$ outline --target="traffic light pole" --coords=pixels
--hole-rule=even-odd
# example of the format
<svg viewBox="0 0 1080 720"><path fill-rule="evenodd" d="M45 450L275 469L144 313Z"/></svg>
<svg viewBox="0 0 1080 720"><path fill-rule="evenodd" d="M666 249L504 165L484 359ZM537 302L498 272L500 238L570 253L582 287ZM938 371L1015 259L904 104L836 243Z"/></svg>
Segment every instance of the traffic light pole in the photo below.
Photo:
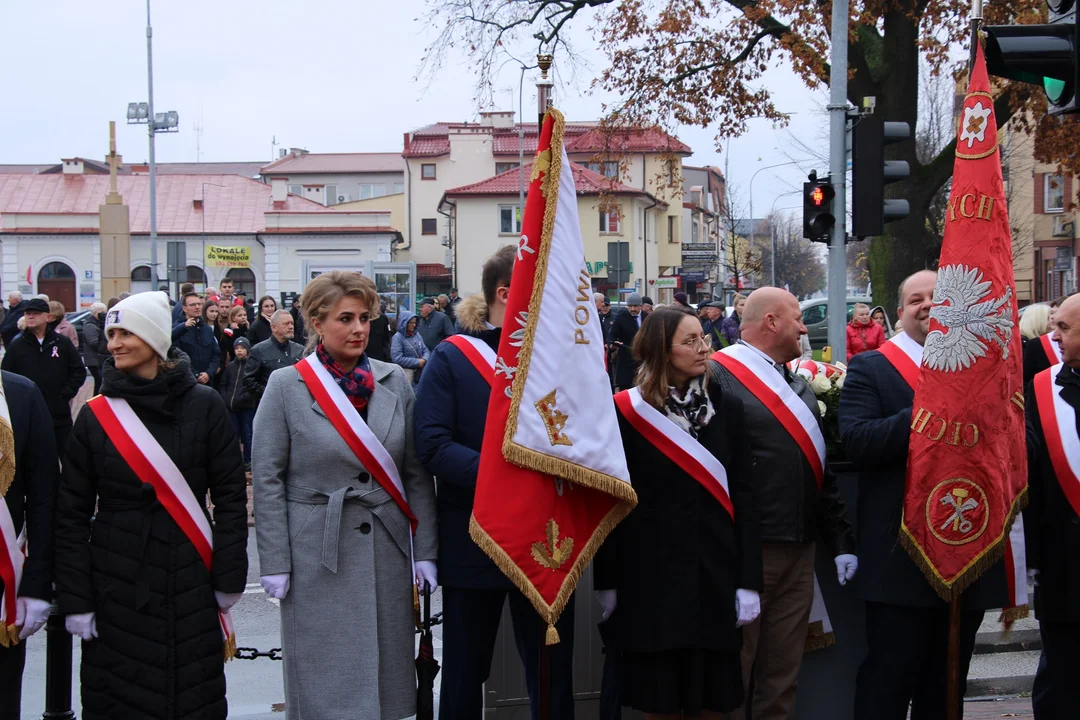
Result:
<svg viewBox="0 0 1080 720"><path fill-rule="evenodd" d="M846 147L849 5L848 0L833 0L832 5L830 97L830 173L835 192L833 211L835 221L829 246L827 315L828 319L828 343L832 350L832 361L846 362L846 324L847 320L846 299L847 292L846 277Z"/></svg>

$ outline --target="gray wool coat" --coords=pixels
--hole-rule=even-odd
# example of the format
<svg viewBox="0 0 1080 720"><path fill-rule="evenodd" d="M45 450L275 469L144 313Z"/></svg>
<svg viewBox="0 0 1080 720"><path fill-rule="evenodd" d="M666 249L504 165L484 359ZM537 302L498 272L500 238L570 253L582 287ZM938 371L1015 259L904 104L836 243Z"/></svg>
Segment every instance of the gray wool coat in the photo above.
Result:
<svg viewBox="0 0 1080 720"><path fill-rule="evenodd" d="M255 523L261 574L291 573L289 595L280 603L286 703L289 720L396 719L414 715L416 694L412 573L409 560L409 521L378 482L371 477L319 407L294 366L272 373L254 421L252 464ZM434 482L415 456L413 437L414 394L410 384L396 365L370 360L376 387L368 406L368 426L395 460L405 488L407 500L418 521L413 547L415 560L436 560L437 542Z"/></svg>

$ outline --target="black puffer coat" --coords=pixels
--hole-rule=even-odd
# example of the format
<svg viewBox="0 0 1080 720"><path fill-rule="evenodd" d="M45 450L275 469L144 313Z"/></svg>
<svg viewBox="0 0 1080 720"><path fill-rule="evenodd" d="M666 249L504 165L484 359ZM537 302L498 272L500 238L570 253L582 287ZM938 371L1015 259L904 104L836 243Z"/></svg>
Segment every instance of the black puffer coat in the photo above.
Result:
<svg viewBox="0 0 1080 720"><path fill-rule="evenodd" d="M110 357L103 366L102 395L127 399L134 411L174 461L201 502L209 494L214 506L212 574L204 565L195 548L157 500L152 486L142 483L118 453L89 407L80 411L67 448L57 506L56 541L56 590L60 611L66 614L95 612L98 638L83 643L81 681L84 719L146 718L208 720L227 717L222 639L214 592L239 593L245 588L247 565L246 495L241 453L221 397L209 387L197 384L185 359L150 381L119 372ZM96 501L99 511L91 524Z"/></svg>

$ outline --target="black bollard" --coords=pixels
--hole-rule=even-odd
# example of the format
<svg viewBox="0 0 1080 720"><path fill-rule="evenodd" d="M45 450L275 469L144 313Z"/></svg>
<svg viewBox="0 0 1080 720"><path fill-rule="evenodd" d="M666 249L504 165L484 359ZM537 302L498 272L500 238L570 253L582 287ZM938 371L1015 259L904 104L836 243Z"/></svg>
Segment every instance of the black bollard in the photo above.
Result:
<svg viewBox="0 0 1080 720"><path fill-rule="evenodd" d="M71 707L71 696L73 644L72 637L65 628L65 617L59 613L54 605L48 619L46 628L47 644L45 710L41 720L76 720L76 716Z"/></svg>

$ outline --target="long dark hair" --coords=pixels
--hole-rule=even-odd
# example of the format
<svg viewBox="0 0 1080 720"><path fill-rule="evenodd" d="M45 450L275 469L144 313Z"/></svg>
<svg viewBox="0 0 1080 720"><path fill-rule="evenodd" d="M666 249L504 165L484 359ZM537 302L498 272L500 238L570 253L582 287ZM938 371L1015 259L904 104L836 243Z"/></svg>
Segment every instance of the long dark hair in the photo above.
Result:
<svg viewBox="0 0 1080 720"><path fill-rule="evenodd" d="M256 316L262 316L262 309L263 303L267 300L271 300L274 304L274 310L276 311L278 307L276 299L272 296L268 295L263 295L265 296L260 297L256 309Z"/></svg>
<svg viewBox="0 0 1080 720"><path fill-rule="evenodd" d="M687 317L694 317L681 310L665 307L651 312L641 326L633 342L633 354L641 363L637 372L636 383L644 400L657 409L664 407L670 384L670 366L669 362L673 339L681 322Z"/></svg>

